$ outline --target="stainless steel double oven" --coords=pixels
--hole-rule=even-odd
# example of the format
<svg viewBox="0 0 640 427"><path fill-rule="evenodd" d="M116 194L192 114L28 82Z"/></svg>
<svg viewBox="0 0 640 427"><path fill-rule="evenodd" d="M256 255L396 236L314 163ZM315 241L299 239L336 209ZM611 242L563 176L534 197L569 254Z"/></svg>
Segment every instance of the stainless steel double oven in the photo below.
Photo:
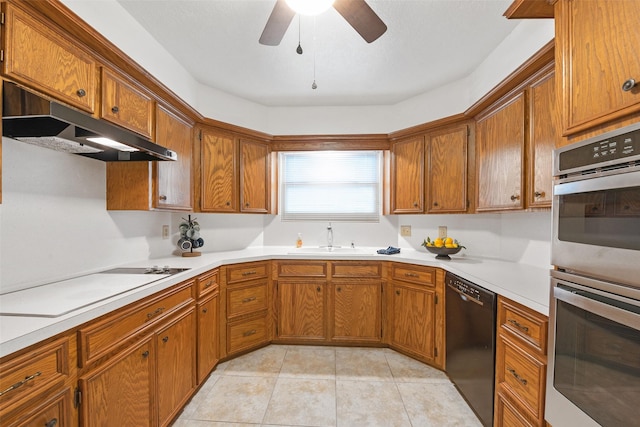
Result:
<svg viewBox="0 0 640 427"><path fill-rule="evenodd" d="M554 157L555 182L553 204L552 264L556 267L552 272L551 285L548 373L545 419L554 427L577 426L631 426L640 422L640 123L556 150Z"/></svg>

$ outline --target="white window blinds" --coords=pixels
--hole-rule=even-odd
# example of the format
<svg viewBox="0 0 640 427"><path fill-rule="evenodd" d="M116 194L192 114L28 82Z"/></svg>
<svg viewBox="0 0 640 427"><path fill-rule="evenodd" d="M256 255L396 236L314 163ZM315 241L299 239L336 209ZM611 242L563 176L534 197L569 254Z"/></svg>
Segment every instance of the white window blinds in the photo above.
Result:
<svg viewBox="0 0 640 427"><path fill-rule="evenodd" d="M282 220L317 220L364 221L375 222L379 221L381 192L381 172L382 156L380 151L321 151L317 152L280 152L280 180L281 186L280 197Z"/></svg>

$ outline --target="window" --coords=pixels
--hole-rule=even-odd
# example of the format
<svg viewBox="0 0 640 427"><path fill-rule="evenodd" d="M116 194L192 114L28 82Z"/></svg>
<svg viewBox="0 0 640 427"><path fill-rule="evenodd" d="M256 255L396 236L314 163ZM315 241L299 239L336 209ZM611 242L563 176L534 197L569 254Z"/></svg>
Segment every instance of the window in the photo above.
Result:
<svg viewBox="0 0 640 427"><path fill-rule="evenodd" d="M280 179L281 187L280 196L282 220L324 220L363 221L378 222L380 213L382 156L380 151L321 151L317 152L280 152Z"/></svg>

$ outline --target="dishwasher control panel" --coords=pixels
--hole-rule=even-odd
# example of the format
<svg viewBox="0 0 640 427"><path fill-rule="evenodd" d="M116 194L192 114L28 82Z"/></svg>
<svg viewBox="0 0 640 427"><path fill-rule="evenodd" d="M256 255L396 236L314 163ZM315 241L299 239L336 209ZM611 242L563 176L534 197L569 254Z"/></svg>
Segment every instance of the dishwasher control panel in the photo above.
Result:
<svg viewBox="0 0 640 427"><path fill-rule="evenodd" d="M462 293L474 299L479 300L481 299L481 295L478 289L472 287L467 284L459 279L449 279L449 285L455 288Z"/></svg>

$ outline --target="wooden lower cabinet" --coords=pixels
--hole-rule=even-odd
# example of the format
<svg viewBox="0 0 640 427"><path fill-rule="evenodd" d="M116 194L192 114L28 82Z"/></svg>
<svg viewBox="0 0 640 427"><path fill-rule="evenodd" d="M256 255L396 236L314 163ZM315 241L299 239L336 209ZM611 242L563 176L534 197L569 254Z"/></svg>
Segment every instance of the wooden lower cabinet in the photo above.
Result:
<svg viewBox="0 0 640 427"><path fill-rule="evenodd" d="M67 387L54 394L44 394L39 396L28 405L20 408L13 413L1 416L0 419L2 427L25 427L29 426L60 427L77 425L77 421L72 414L73 403L72 398L72 389Z"/></svg>
<svg viewBox="0 0 640 427"><path fill-rule="evenodd" d="M203 301L197 304L197 320L198 324L197 331L198 335L197 360L197 380L198 384L202 383L217 364L219 360L219 294L217 291L215 294Z"/></svg>
<svg viewBox="0 0 640 427"><path fill-rule="evenodd" d="M546 353L548 318L506 298L499 296L498 301L498 320L496 350L496 362L494 426L545 426L544 415L547 358Z"/></svg>
<svg viewBox="0 0 640 427"><path fill-rule="evenodd" d="M196 319L195 306L176 317L162 329L155 333L157 352L156 373L158 381L156 391L158 418L158 425L163 426L168 425L174 416L179 412L190 396L196 385L196 354L195 350L196 336Z"/></svg>
<svg viewBox="0 0 640 427"><path fill-rule="evenodd" d="M151 336L113 357L107 362L79 379L79 387L83 396L81 419L83 426L117 427L131 425L142 427L154 425L153 408L153 391L155 387L155 351L153 337Z"/></svg>
<svg viewBox="0 0 640 427"><path fill-rule="evenodd" d="M359 283L343 282L332 282L332 313L331 332L330 336L332 341L367 342L379 343L382 338L382 281L367 281Z"/></svg>
<svg viewBox="0 0 640 427"><path fill-rule="evenodd" d="M326 318L325 320L327 286L326 281L298 280L287 280L278 280L277 287L277 326L276 331L279 339L297 339L309 341L326 341Z"/></svg>

